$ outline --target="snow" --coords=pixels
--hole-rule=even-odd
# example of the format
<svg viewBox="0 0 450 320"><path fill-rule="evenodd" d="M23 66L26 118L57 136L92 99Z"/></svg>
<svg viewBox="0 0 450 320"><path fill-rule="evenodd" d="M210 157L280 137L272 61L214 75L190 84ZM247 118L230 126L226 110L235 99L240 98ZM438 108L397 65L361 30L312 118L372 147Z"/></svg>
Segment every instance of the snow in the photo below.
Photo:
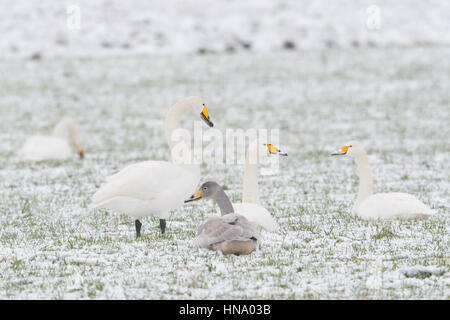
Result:
<svg viewBox="0 0 450 320"><path fill-rule="evenodd" d="M224 1L44 1L4 0L0 2L0 218L0 299L446 299L450 299L449 213L450 173L449 117L450 67L449 1ZM163 136L163 121L168 108L181 98L193 95L203 96L216 130L259 128L280 129L280 149L290 155L281 159L279 173L259 178L261 204L272 214L281 229L275 233L265 233L260 249L249 256L228 256L196 248L191 244L198 226L210 215L216 214L217 206L211 202L198 202L176 209L167 220L166 235L160 235L158 219L143 219L143 238L136 240L133 219L117 212L87 209L92 197L107 176L129 164L150 159L166 160L170 154ZM329 154L351 139L359 139L368 153L376 192L409 192L438 212L431 219L418 221L364 221L349 214L358 189L354 163L349 159L333 159ZM79 126L86 143L86 158L82 161L76 156L66 161L23 163L17 153L27 137L36 134L50 134L61 118L70 118ZM202 165L202 182L213 179L223 185L233 202L241 201L243 165L209 164ZM382 10L380 31L366 28L367 7L376 4ZM81 6L81 30L67 29L67 5ZM287 40L295 44L294 51L284 48ZM188 117L182 122L186 128L193 118ZM216 54L197 54L200 50Z"/></svg>
<svg viewBox="0 0 450 320"><path fill-rule="evenodd" d="M156 1L138 0L125 1L113 0L92 1L88 0L47 0L32 3L26 0L3 0L0 4L0 57L77 56L96 56L126 54L161 54L246 51L261 52L277 51L291 48L300 50L314 48L341 47L406 46L440 44L450 44L450 5L448 1L433 0L429 1L419 0L396 1L382 0L374 2L370 0L303 1L289 0L253 0L249 1L227 0L208 1L204 0L160 0ZM74 15L73 7L80 9L79 28L73 27ZM379 19L374 16L379 11Z"/></svg>
<svg viewBox="0 0 450 320"><path fill-rule="evenodd" d="M450 66L444 59L450 52L447 47L414 48L309 50L302 53L249 54L195 56L123 57L80 59L44 59L37 61L0 60L0 68L10 74L1 88L0 173L0 294L2 299L196 299L287 298L380 299L449 299L449 276L448 235L449 154L447 121L442 121L448 113L448 90ZM191 243L199 224L218 209L212 202L197 203L177 209L169 219L166 234L161 237L158 221L150 218L143 220L143 239L135 240L132 218L119 213L86 209L94 193L107 176L130 163L150 159L168 159L169 153L164 140L162 123L168 107L181 97L200 93L207 103L216 128L280 128L280 148L290 155L280 160L280 172L274 176L260 176L261 203L271 212L281 229L276 234L265 233L260 250L249 256L233 257L194 248ZM366 222L349 214L356 195L355 164L349 159L335 159L328 155L347 140L360 139L368 151L376 192L398 191L412 193L439 213L425 221ZM78 124L87 144L86 158L57 162L22 163L16 152L29 135L49 133L64 114ZM203 179L215 180L224 185L233 201L241 201L243 165L207 164L201 168ZM388 72L377 68L381 63Z"/></svg>

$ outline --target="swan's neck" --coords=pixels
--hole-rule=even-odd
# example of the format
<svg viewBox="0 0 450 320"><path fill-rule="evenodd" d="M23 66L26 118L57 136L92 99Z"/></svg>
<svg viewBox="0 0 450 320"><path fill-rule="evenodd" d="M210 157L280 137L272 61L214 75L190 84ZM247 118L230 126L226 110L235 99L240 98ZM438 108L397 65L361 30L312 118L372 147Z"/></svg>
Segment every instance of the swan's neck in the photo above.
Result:
<svg viewBox="0 0 450 320"><path fill-rule="evenodd" d="M167 115L165 121L165 134L167 142L171 151L171 155L173 155L173 152L177 153L180 150L174 150L175 147L179 147L181 149L190 147L184 143L173 139L174 137L173 135L175 130L179 128L179 120L181 115L189 111L189 106L186 102L182 101L172 106ZM200 179L200 167L192 162L192 157L188 156L188 159L176 159L172 156L172 160L179 165L188 170L192 172L194 176L198 176ZM191 150L185 149L184 153L185 152L190 155Z"/></svg>
<svg viewBox="0 0 450 320"><path fill-rule="evenodd" d="M234 209L231 202L228 197L223 190L220 190L216 195L215 199L220 209L221 213L222 216L230 213L234 213Z"/></svg>
<svg viewBox="0 0 450 320"><path fill-rule="evenodd" d="M354 205L353 210L354 214L356 212L360 205L365 199L373 194L373 184L371 172L369 165L368 158L366 154L364 154L355 159L357 164L357 172L359 179L359 189L357 199Z"/></svg>
<svg viewBox="0 0 450 320"><path fill-rule="evenodd" d="M253 141L249 146L249 149L247 153L244 171L243 194L242 202L246 202L258 204L260 203L259 197L258 178L258 166L259 158L258 149L258 145L257 141Z"/></svg>
<svg viewBox="0 0 450 320"><path fill-rule="evenodd" d="M187 108L186 104L181 101L172 106L167 115L165 121L165 134L167 142L171 150L173 149L177 142L173 140L173 134L176 129L179 128L179 120L182 114L186 113L187 112Z"/></svg>
<svg viewBox="0 0 450 320"><path fill-rule="evenodd" d="M82 140L78 131L76 127L72 122L67 120L63 120L57 124L53 132L53 136L64 139L66 139L68 133L70 140L70 142L74 145L77 150L83 150L83 145Z"/></svg>

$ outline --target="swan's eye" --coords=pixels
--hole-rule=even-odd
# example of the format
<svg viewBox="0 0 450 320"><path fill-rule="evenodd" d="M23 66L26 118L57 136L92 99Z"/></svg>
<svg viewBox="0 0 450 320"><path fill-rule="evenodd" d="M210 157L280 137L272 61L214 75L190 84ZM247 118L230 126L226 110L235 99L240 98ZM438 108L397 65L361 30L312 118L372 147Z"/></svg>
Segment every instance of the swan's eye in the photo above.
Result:
<svg viewBox="0 0 450 320"><path fill-rule="evenodd" d="M203 187L203 189L205 192L208 188L207 187Z"/></svg>

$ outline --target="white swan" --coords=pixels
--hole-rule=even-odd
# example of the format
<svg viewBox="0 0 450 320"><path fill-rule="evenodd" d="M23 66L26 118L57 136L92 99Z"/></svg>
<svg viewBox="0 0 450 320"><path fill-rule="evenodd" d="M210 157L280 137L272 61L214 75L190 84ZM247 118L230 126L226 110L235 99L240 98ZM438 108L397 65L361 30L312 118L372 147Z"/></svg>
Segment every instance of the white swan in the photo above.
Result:
<svg viewBox="0 0 450 320"><path fill-rule="evenodd" d="M220 210L221 216L208 218L198 229L194 244L199 247L211 250L220 251L225 254L234 254L236 255L249 254L257 249L258 243L260 237L256 225L250 222L239 212L235 213L233 206L231 202L221 187L216 182L210 181L204 183L197 192L184 202L195 201L201 199L214 199L217 203Z"/></svg>
<svg viewBox="0 0 450 320"><path fill-rule="evenodd" d="M136 219L135 221L136 235L140 236L141 223L138 218L149 216L159 216L161 232L165 233L166 219L170 211L183 205L183 201L189 196L200 180L200 167L196 164L180 164L164 161L146 161L127 166L119 172L107 178L106 182L94 195L90 208L106 208L125 213ZM183 113L192 112L199 116L212 128L213 124L209 119L208 110L200 97L189 97L173 105L166 116L165 125L165 131L166 139L172 152L180 146L174 142L173 132L179 127L179 118Z"/></svg>
<svg viewBox="0 0 450 320"><path fill-rule="evenodd" d="M243 194L242 203L235 203L233 206L237 212L244 216L251 222L256 224L260 228L269 232L273 232L277 230L278 226L268 210L260 205L258 181L258 166L260 159L259 147L267 146L267 153L262 153L268 156L272 154L287 156L287 154L283 153L274 146L270 144L266 144L262 139L255 139L250 144L247 152L244 172L243 189Z"/></svg>
<svg viewBox="0 0 450 320"><path fill-rule="evenodd" d="M73 153L69 141L76 149L80 158L84 157L85 150L79 133L75 125L70 120L63 120L57 124L53 132L53 136L42 136L38 135L28 138L21 149L19 151L19 156L25 161L63 160L67 159L73 156ZM66 140L68 135L70 140Z"/></svg>
<svg viewBox="0 0 450 320"><path fill-rule="evenodd" d="M360 143L357 141L352 141L347 144L337 153L331 154L337 156L348 155L356 160L358 176L360 180L358 196L351 213L358 215L362 218L367 219L390 219L399 218L403 219L416 218L425 218L435 213L432 210L412 195L404 193L385 193L373 194L372 178L367 155Z"/></svg>

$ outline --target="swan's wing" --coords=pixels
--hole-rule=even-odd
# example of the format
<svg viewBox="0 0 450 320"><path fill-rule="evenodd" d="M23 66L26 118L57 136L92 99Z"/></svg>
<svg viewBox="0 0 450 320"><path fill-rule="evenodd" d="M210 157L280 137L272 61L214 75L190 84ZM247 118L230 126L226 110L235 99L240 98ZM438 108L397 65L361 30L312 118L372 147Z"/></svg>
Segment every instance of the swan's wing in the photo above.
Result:
<svg viewBox="0 0 450 320"><path fill-rule="evenodd" d="M274 232L278 229L278 225L273 218L269 211L263 207L257 204L244 202L242 203L233 204L235 211L241 215L247 218L247 220L255 224L259 227L269 232Z"/></svg>
<svg viewBox="0 0 450 320"><path fill-rule="evenodd" d="M208 247L213 244L229 240L234 240L245 241L253 238L258 240L259 236L254 225L249 222L245 217L233 213L218 217L210 217L199 227L195 243L201 247Z"/></svg>
<svg viewBox="0 0 450 320"><path fill-rule="evenodd" d="M420 216L426 216L433 215L435 212L411 194L401 193L379 193L371 196L362 202L357 212L362 218L373 219L379 218L383 219L404 218L414 218Z"/></svg>
<svg viewBox="0 0 450 320"><path fill-rule="evenodd" d="M135 169L141 165L142 165L143 162L139 162L141 163L136 163L129 165L117 172L111 175L106 177L106 182L112 182L113 180L120 179L120 178L125 176Z"/></svg>
<svg viewBox="0 0 450 320"><path fill-rule="evenodd" d="M191 173L185 169L173 163L162 161L146 161L129 166L117 173L113 179L109 179L94 195L91 207L97 207L102 203L112 198L121 197L137 199L145 201L150 201L154 199L164 199L168 201L173 198L179 199L181 203L191 194L195 187L196 181L193 184L193 177Z"/></svg>

